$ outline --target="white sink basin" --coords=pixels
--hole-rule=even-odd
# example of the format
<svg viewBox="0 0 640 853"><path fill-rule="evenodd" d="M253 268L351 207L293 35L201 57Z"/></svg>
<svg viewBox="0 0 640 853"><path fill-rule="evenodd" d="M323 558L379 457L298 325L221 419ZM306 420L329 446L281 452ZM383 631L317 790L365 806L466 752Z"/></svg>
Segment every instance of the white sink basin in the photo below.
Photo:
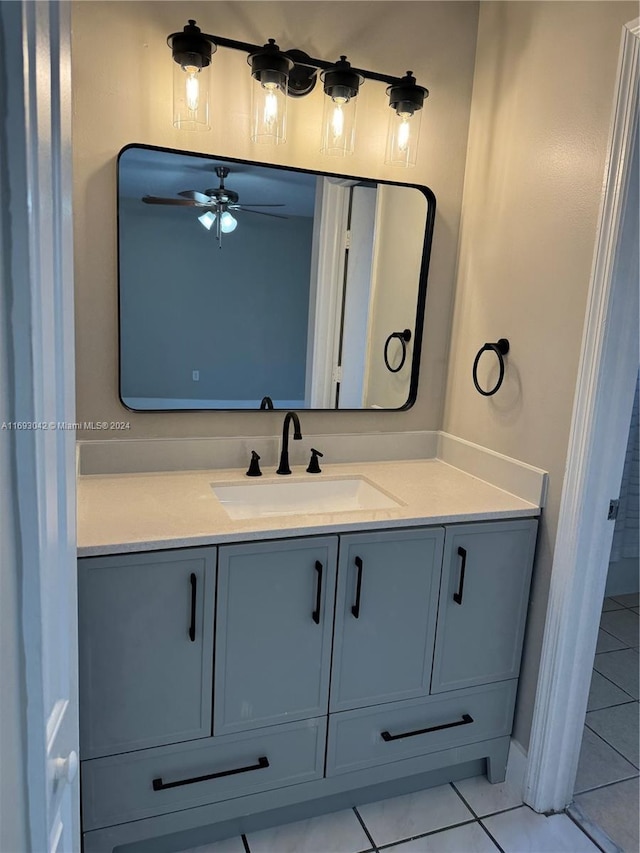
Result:
<svg viewBox="0 0 640 853"><path fill-rule="evenodd" d="M354 478L232 484L212 484L213 492L231 519L244 519L273 516L341 512L378 509L397 508L402 504L361 477Z"/></svg>

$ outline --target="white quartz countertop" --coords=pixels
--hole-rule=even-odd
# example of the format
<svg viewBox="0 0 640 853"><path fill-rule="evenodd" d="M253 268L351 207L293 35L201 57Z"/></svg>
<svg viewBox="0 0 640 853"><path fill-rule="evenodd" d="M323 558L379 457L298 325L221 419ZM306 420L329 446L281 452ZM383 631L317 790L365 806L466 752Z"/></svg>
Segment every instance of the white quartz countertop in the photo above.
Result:
<svg viewBox="0 0 640 853"><path fill-rule="evenodd" d="M538 516L540 507L436 459L323 465L321 474L311 475L297 467L288 478L265 471L260 480L247 478L243 469L225 469L143 474L87 475L78 478L78 556L92 556L172 548L340 532ZM401 504L396 508L287 515L232 520L214 494L212 484L237 484L330 479L362 476Z"/></svg>

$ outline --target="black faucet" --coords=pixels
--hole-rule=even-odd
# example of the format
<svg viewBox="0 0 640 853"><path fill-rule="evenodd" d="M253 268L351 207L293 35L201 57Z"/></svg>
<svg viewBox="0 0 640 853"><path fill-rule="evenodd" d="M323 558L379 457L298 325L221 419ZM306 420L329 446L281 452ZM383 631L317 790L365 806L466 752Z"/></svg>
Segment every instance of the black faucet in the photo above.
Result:
<svg viewBox="0 0 640 853"><path fill-rule="evenodd" d="M288 445L290 423L293 419L294 427L294 432L293 439L298 441L302 439L299 417L295 412L289 411L286 415L284 420L283 429L282 446L279 466L276 473L282 475L287 475L291 474L291 470L289 466Z"/></svg>

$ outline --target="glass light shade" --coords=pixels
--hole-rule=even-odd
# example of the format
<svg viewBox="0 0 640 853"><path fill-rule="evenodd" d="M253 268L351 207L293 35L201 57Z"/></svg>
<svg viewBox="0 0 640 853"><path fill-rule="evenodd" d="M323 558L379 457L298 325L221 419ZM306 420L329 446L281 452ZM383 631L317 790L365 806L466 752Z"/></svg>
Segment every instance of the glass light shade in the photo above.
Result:
<svg viewBox="0 0 640 853"><path fill-rule="evenodd" d="M354 150L357 97L352 97L348 99L343 97L332 98L326 95L324 99L321 153L333 156L343 156L352 154Z"/></svg>
<svg viewBox="0 0 640 853"><path fill-rule="evenodd" d="M385 163L390 165L406 167L415 166L416 162L422 110L416 110L412 112L407 112L390 110L385 158Z"/></svg>
<svg viewBox="0 0 640 853"><path fill-rule="evenodd" d="M183 66L174 61L173 66L173 123L176 128L182 130L209 130L209 67L200 68L195 65L189 65Z"/></svg>
<svg viewBox="0 0 640 853"><path fill-rule="evenodd" d="M215 222L216 218L216 214L211 211L208 211L198 217L199 222L209 231Z"/></svg>
<svg viewBox="0 0 640 853"><path fill-rule="evenodd" d="M258 143L279 144L286 142L287 75L282 72L262 72L261 79L252 79L251 127L251 140Z"/></svg>
<svg viewBox="0 0 640 853"><path fill-rule="evenodd" d="M223 234L229 233L233 232L236 228L238 223L236 219L227 211L226 211L221 214L220 221L220 228Z"/></svg>

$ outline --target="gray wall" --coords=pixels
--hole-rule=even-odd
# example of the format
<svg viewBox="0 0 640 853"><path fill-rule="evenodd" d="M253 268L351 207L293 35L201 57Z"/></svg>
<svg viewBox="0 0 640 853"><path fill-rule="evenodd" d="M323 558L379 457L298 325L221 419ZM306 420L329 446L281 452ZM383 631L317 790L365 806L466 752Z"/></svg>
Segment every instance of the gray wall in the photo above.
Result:
<svg viewBox="0 0 640 853"><path fill-rule="evenodd" d="M120 205L120 294L123 364L123 397L189 398L229 400L260 399L265 395L281 399L304 399L312 218L292 217L285 220L237 212L238 226L232 234L223 234L220 249L213 228L208 232L197 220L199 210L145 205L141 201L127 200ZM192 381L192 370L199 370L199 381Z"/></svg>

